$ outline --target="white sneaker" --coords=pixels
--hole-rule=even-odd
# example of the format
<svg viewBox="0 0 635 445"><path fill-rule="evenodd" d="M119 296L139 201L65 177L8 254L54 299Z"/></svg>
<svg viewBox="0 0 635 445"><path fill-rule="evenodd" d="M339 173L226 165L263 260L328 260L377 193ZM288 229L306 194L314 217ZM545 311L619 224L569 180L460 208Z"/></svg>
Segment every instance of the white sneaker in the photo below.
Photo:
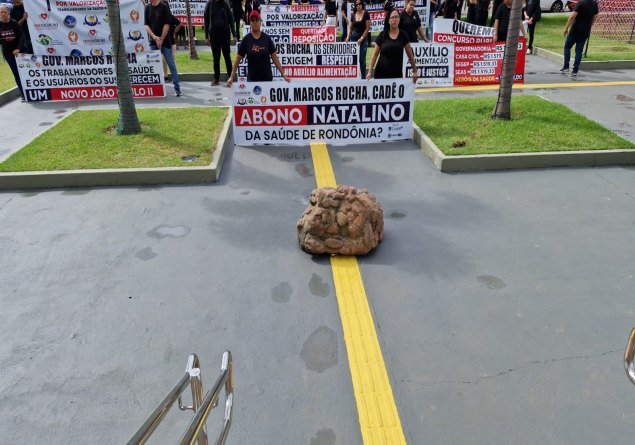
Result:
<svg viewBox="0 0 635 445"><path fill-rule="evenodd" d="M532 49L527 49L526 53L527 55L531 55L532 53Z"/></svg>

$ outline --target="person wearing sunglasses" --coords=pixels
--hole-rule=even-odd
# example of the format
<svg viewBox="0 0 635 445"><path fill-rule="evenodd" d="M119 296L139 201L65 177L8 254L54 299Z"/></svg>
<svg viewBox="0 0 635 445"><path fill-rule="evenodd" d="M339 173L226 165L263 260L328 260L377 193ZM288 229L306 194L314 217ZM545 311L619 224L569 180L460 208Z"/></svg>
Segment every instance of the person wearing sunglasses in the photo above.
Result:
<svg viewBox="0 0 635 445"><path fill-rule="evenodd" d="M412 68L412 78L415 83L419 77L413 52L407 34L399 28L400 15L397 9L393 9L387 12L389 24L387 29L380 33L376 40L373 54L371 60L370 69L366 77L367 81L372 77L378 79L403 78L403 52L406 52Z"/></svg>
<svg viewBox="0 0 635 445"><path fill-rule="evenodd" d="M272 61L285 81L289 82L290 78L286 75L277 55L277 50L270 36L261 30L261 24L262 22L260 14L254 10L249 13L250 34L245 35L239 46L236 57L231 73L227 82L228 87L232 86L234 76L242 59L247 58L247 82L273 81L273 76L270 60Z"/></svg>
<svg viewBox="0 0 635 445"><path fill-rule="evenodd" d="M361 77L366 79L366 56L368 45L366 37L370 31L371 24L370 15L365 9L363 0L355 0L354 6L354 10L351 14L351 18L349 22L349 30L347 38L344 40L348 43L351 39L359 45L359 57Z"/></svg>

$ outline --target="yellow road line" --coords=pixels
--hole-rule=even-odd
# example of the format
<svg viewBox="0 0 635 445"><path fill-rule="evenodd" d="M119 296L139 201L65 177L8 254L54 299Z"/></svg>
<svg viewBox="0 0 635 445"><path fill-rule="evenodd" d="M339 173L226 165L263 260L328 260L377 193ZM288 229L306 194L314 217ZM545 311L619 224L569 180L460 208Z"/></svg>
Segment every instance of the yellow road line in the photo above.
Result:
<svg viewBox="0 0 635 445"><path fill-rule="evenodd" d="M571 81L573 82L561 83L527 84L514 84L513 89L538 89L561 88L588 87L615 86L635 85L635 81L618 81L596 82L583 82ZM475 86L453 87L425 88L420 88L416 89L417 93L450 92L473 91L483 91L498 90L500 85L473 85Z"/></svg>
<svg viewBox="0 0 635 445"><path fill-rule="evenodd" d="M331 256L331 262L335 287L342 324L363 441L365 445L386 444L397 445L406 443L385 365L356 257L352 256ZM322 143L312 143L311 148L317 187L335 187L336 183L326 145Z"/></svg>

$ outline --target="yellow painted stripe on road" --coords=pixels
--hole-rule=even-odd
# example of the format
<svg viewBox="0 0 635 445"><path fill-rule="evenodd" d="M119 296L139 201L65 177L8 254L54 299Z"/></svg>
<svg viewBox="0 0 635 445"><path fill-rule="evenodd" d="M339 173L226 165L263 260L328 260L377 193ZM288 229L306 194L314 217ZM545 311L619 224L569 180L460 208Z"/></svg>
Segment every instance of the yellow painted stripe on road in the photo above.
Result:
<svg viewBox="0 0 635 445"><path fill-rule="evenodd" d="M561 88L588 87L617 86L635 85L635 81L618 81L596 82L582 82L573 81L565 83L524 84L514 84L513 89L538 89ZM473 85L475 86L451 87L427 88L420 88L416 89L417 93L450 92L475 91L483 91L498 90L500 85Z"/></svg>
<svg viewBox="0 0 635 445"><path fill-rule="evenodd" d="M352 256L331 256L331 262L335 287L342 324L363 441L365 445L385 444L394 445L406 444L404 435L374 324L356 257ZM317 187L335 187L336 183L326 145L322 143L312 143L311 148Z"/></svg>

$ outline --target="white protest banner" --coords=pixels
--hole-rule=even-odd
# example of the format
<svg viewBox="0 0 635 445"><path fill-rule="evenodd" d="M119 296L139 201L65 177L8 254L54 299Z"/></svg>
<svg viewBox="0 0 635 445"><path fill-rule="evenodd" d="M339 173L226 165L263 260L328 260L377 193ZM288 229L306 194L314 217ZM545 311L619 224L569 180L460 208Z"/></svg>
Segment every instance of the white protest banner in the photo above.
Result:
<svg viewBox="0 0 635 445"><path fill-rule="evenodd" d="M288 43L276 43L279 60L285 71L286 75L292 78L359 78L359 46L355 43L336 42L332 43L298 44ZM247 60L243 59L239 65L237 73L239 82L247 82ZM283 80L275 65L271 63L274 80Z"/></svg>
<svg viewBox="0 0 635 445"><path fill-rule="evenodd" d="M453 86L454 80L454 45L448 44L443 44L425 43L411 43L419 78L417 81L417 87L428 87ZM412 68L407 57L404 57L404 73L406 78L412 78Z"/></svg>
<svg viewBox="0 0 635 445"><path fill-rule="evenodd" d="M288 12L324 12L324 3L308 4L275 5L270 3L271 4L262 4L260 8L261 14L266 13L274 13L283 11Z"/></svg>
<svg viewBox="0 0 635 445"><path fill-rule="evenodd" d="M494 40L494 29L489 27L484 27L453 19L445 19L439 18L434 20L433 38L433 42L438 43L482 44L485 43L492 43Z"/></svg>
<svg viewBox="0 0 635 445"><path fill-rule="evenodd" d="M204 12L207 0L189 0L190 6L190 11L192 26L204 26ZM187 19L186 2L183 0L169 0L170 10L175 17L180 20L183 25L187 25Z"/></svg>
<svg viewBox="0 0 635 445"><path fill-rule="evenodd" d="M369 14L371 21L371 27L370 32L376 33L384 30L385 17L387 11L385 2L371 2L370 4L366 4L365 7ZM428 0L416 0L415 6L415 10L419 16L423 28L428 27L428 21L429 17L428 10ZM405 8L405 0L397 0L391 2L393 7L401 13Z"/></svg>
<svg viewBox="0 0 635 445"><path fill-rule="evenodd" d="M322 139L330 144L369 143L411 139L413 129L412 124L415 85L410 79L366 80L334 80L327 82L312 81L270 82L234 83L232 96L234 139L237 145L253 145L272 144L293 145Z"/></svg>
<svg viewBox="0 0 635 445"><path fill-rule="evenodd" d="M108 23L110 19L108 15L105 0L30 0L23 3L28 16L27 21L32 40L34 53L38 55L59 55L86 56L91 55L98 56L111 53L110 29ZM141 0L120 0L120 8L121 24L127 53L142 52L149 49L146 33L144 29L144 5Z"/></svg>
<svg viewBox="0 0 635 445"><path fill-rule="evenodd" d="M273 10L269 9L261 10L262 24L265 28L284 27L307 27L322 26L324 23L324 15L323 11L317 10L294 10L292 6L275 6Z"/></svg>
<svg viewBox="0 0 635 445"><path fill-rule="evenodd" d="M112 55L96 56L83 56L37 55L19 54L16 58L25 97L29 102L42 101L86 100L112 99L117 98L117 92L114 59ZM128 60L130 79L133 85L134 98L155 97L165 97L165 88L163 81L163 69L160 51L128 54Z"/></svg>
<svg viewBox="0 0 635 445"><path fill-rule="evenodd" d="M262 28L261 30L271 37L272 41L276 43L321 43L336 42L336 28L332 26L321 27L286 27ZM248 26L244 26L244 35L247 35L250 31Z"/></svg>

